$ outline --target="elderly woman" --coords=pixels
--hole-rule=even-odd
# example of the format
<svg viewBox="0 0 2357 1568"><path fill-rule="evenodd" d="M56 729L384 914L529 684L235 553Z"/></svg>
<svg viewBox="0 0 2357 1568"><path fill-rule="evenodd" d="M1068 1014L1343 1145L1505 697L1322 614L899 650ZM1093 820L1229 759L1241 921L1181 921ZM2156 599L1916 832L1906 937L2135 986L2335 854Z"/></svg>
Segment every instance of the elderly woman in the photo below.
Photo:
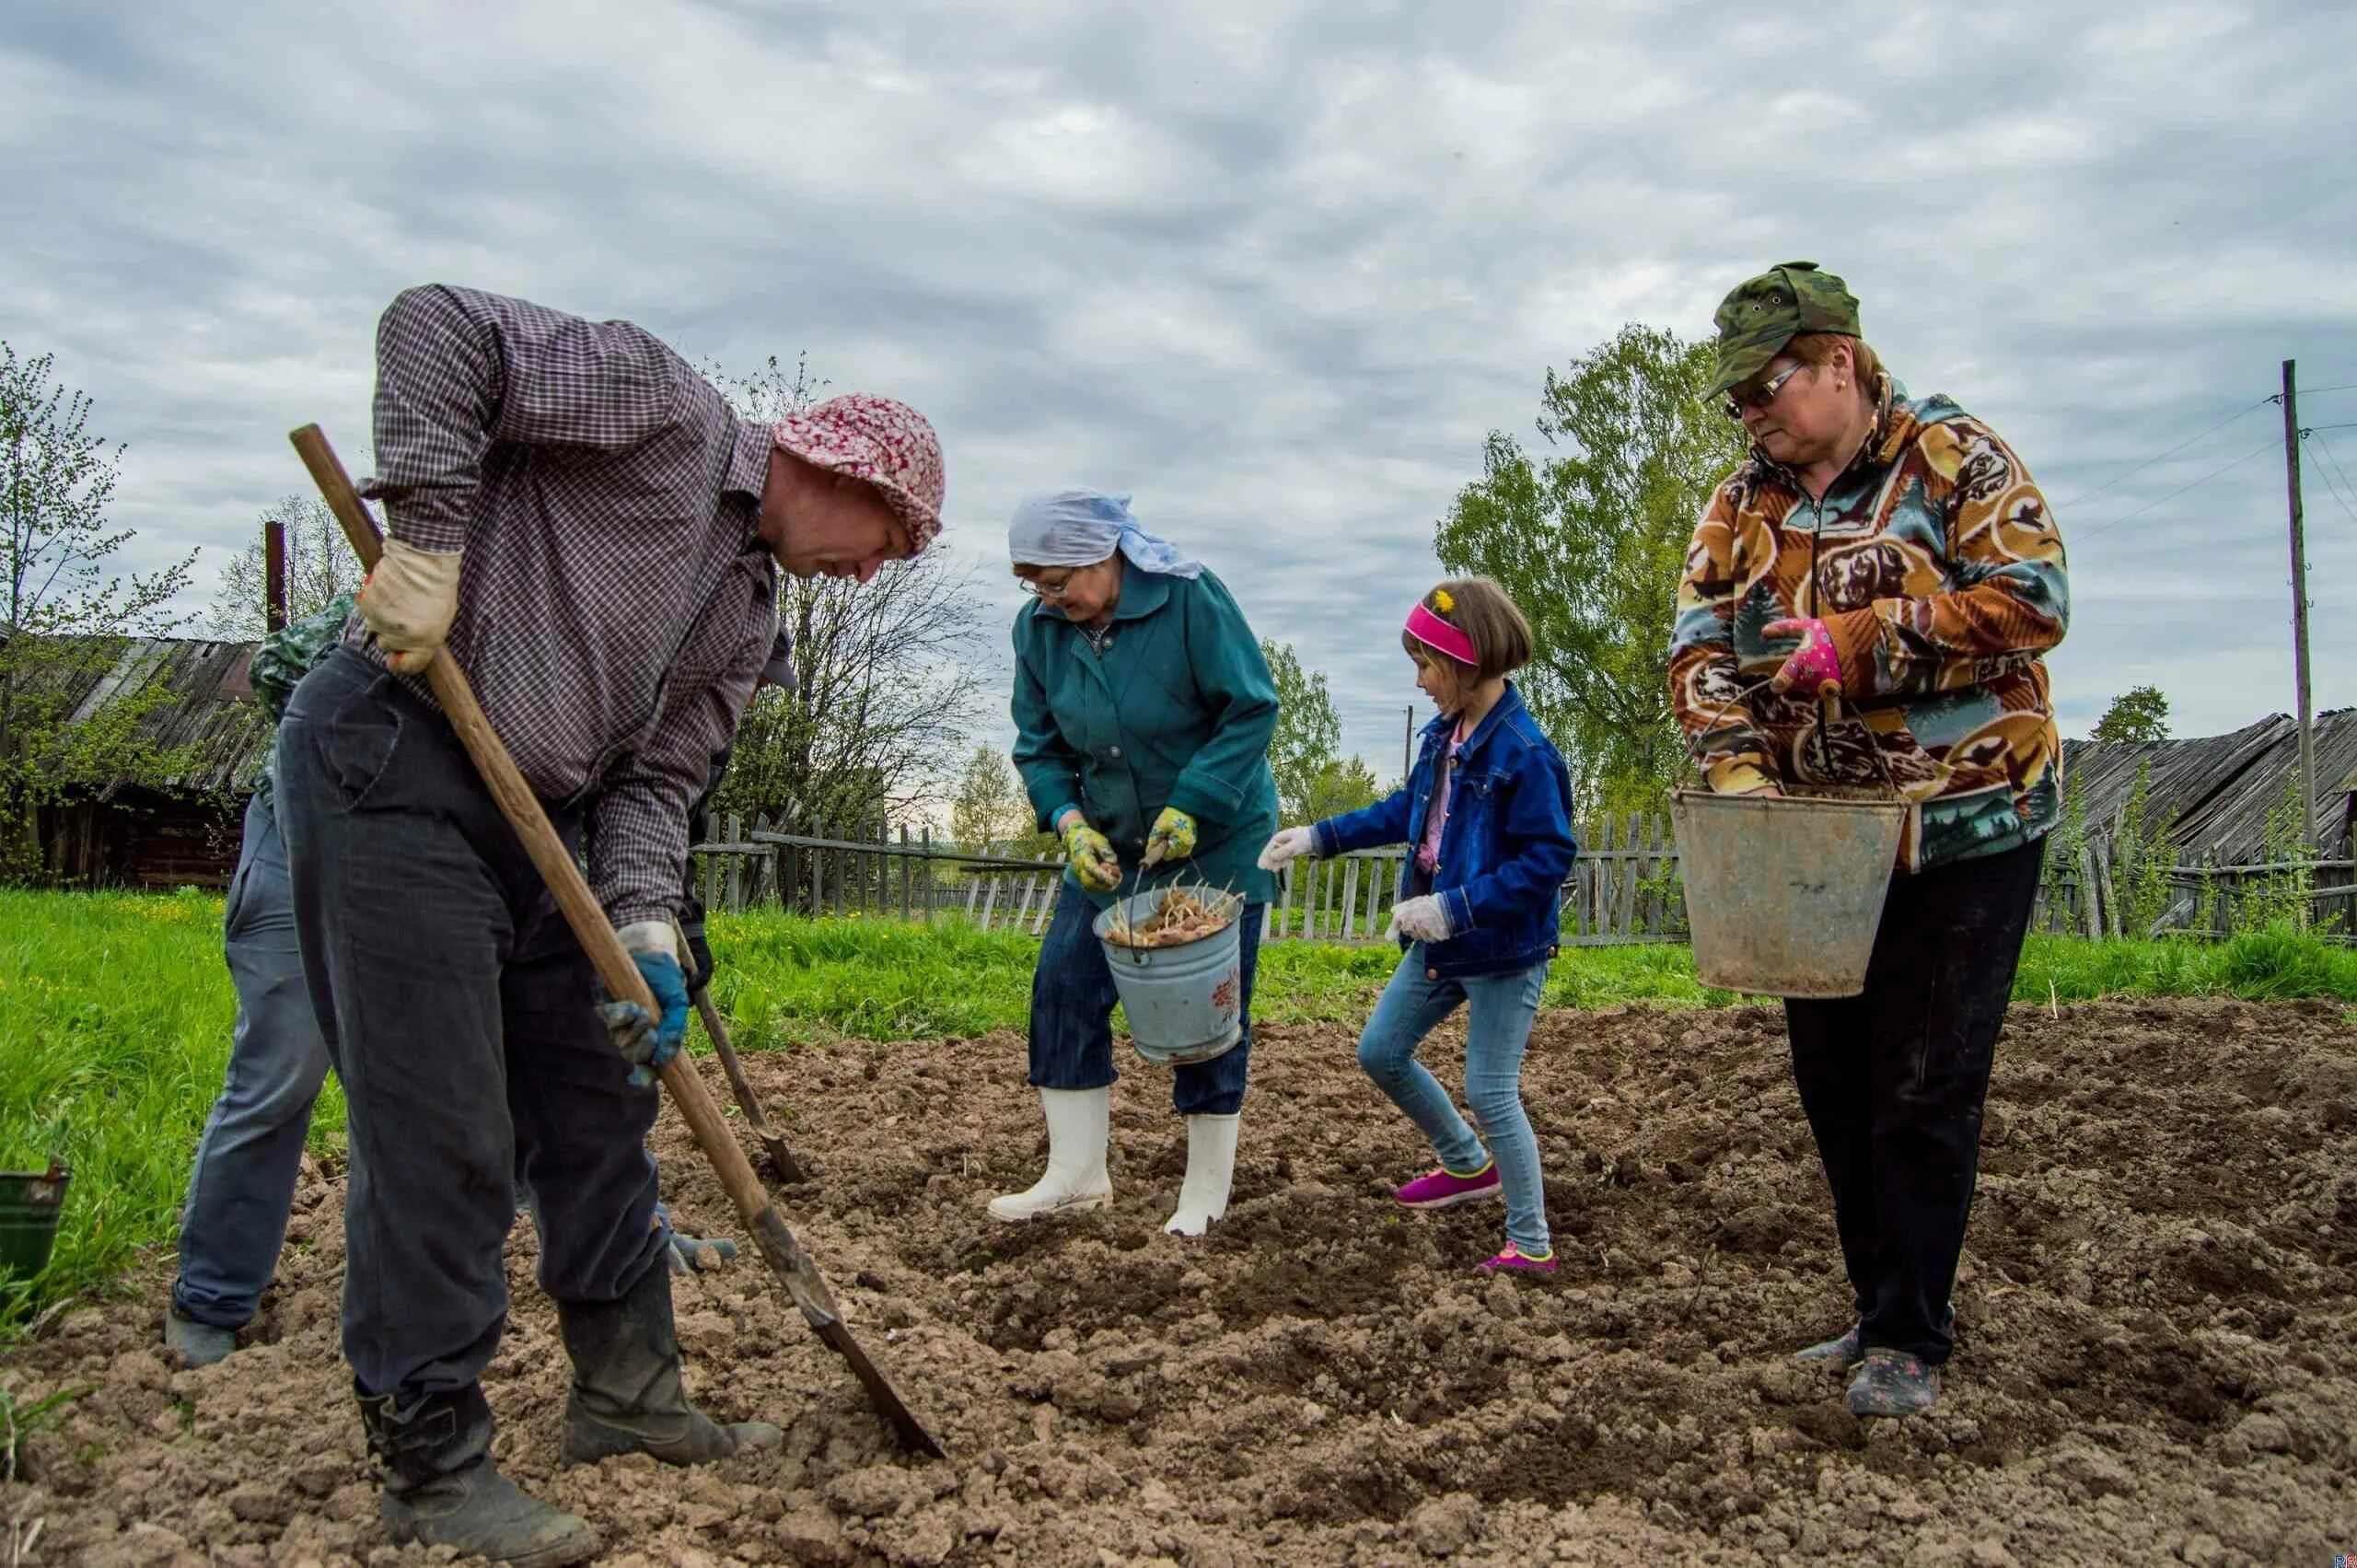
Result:
<svg viewBox="0 0 2357 1568"><path fill-rule="evenodd" d="M1973 1195L1987 1082L2040 877L2044 837L2059 819L2061 751L2042 655L2063 637L2069 610L2063 551L2047 502L2006 443L1944 396L1910 399L1861 338L1857 303L1840 279L1796 261L1741 284L1719 308L1715 395L1752 438L1749 458L1719 486L1694 531L1680 587L1670 662L1674 708L1716 792L1765 795L1829 784L1895 788L1912 807L1862 996L1786 1004L1794 1074L1830 1187L1857 1320L1801 1359L1849 1369L1849 1406L1860 1415L1905 1415L1930 1408L1954 1337L1951 1290Z"/></svg>
<svg viewBox="0 0 2357 1568"><path fill-rule="evenodd" d="M1188 1170L1167 1231L1197 1237L1225 1212L1250 1050L1249 1014L1260 929L1273 880L1255 862L1276 824L1276 789L1265 758L1279 708L1273 683L1253 633L1220 579L1171 546L1143 532L1123 497L1065 489L1026 497L1009 527L1014 573L1035 598L1016 617L1015 759L1040 823L1062 837L1069 865L1034 977L1028 1079L1039 1092L1051 1143L1047 1172L1029 1191L993 1200L990 1214L1005 1222L1110 1203L1106 1156L1113 1067L1110 1015L1117 1001L1111 971L1091 928L1096 913L1119 897L1182 879L1241 892L1241 1041L1221 1057L1175 1069L1174 1108L1188 1122Z"/></svg>

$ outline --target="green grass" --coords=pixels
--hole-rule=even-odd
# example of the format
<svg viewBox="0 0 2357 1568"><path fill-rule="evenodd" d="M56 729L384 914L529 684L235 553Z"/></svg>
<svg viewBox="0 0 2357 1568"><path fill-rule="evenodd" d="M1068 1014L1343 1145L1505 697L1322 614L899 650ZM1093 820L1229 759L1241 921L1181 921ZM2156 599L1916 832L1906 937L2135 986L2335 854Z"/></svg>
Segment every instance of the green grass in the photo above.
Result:
<svg viewBox="0 0 2357 1568"><path fill-rule="evenodd" d="M145 1249L170 1238L195 1143L224 1072L235 1007L220 952L219 900L192 892L165 897L0 891L0 1169L39 1168L54 1153L75 1167L64 1222L52 1266L35 1282L0 1280L0 1337L56 1300L110 1288ZM714 920L713 935L724 971L714 989L747 1049L783 1049L830 1039L966 1038L1024 1026L1036 944L1021 935L864 920L814 922L760 912ZM2038 1004L2119 995L2232 995L2265 1001L2330 995L2357 1005L2357 951L2287 933L2258 933L2222 945L2032 939L2014 995ZM1264 949L1254 1011L1266 1021L1358 1023L1373 1005L1397 961L1388 946L1338 947L1283 942ZM1681 947L1565 949L1550 975L1549 1005L1723 1005L1738 999L1700 985ZM313 1145L326 1152L340 1145L343 1106L331 1082L314 1118Z"/></svg>
<svg viewBox="0 0 2357 1568"><path fill-rule="evenodd" d="M235 1008L220 947L221 900L193 892L172 896L42 894L0 889L0 1169L37 1169L54 1155L73 1167L64 1218L51 1265L34 1286L0 1277L0 1323L19 1320L40 1302L89 1292L119 1278L141 1249L171 1234L196 1140L223 1078ZM323 1147L340 1143L344 1110L331 1083L314 1117L313 1143Z"/></svg>

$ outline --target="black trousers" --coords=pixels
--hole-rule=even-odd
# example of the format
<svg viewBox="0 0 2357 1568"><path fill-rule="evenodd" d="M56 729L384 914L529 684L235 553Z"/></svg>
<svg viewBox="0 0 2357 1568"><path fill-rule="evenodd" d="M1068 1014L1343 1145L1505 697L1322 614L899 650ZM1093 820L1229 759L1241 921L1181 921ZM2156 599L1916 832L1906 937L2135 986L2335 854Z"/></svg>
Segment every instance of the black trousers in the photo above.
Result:
<svg viewBox="0 0 2357 1568"><path fill-rule="evenodd" d="M495 1352L508 1305L501 1249L514 1220L517 1179L529 1187L541 1242L540 1284L560 1301L618 1300L658 1258L656 1169L643 1144L659 1107L657 1087L634 1088L595 1010L594 970L446 720L348 649L318 667L295 691L281 730L277 805L286 841L305 979L348 1105L347 1260L343 1319L344 1351L364 1394L412 1397L470 1387ZM556 815L559 831L576 837L579 821Z"/></svg>
<svg viewBox="0 0 2357 1568"><path fill-rule="evenodd" d="M1866 1346L1897 1349L1938 1365L1953 1348L1950 1295L1976 1186L1982 1116L1991 1066L2039 883L2045 846L2039 843L1894 880L1875 941L1864 993L1851 999L1786 1003L1794 1075L1832 1192L1837 1226Z"/></svg>

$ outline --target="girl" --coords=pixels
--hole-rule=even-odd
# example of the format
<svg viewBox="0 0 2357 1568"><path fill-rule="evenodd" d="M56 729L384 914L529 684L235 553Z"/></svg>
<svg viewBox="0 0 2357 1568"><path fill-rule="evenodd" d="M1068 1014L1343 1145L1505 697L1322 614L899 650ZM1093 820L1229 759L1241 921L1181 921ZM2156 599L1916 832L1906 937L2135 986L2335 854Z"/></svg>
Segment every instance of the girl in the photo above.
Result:
<svg viewBox="0 0 2357 1568"><path fill-rule="evenodd" d="M1359 1041L1359 1063L1428 1138L1441 1165L1397 1190L1402 1206L1432 1210L1504 1193L1507 1243L1480 1272L1554 1272L1538 1148L1518 1092L1522 1059L1557 939L1559 891L1575 856L1567 770L1506 678L1531 657L1529 626L1506 593L1486 577L1447 581L1418 601L1408 617L1402 643L1417 667L1417 685L1438 707L1404 787L1387 800L1353 813L1276 833L1259 862L1271 871L1302 855L1324 856L1413 839L1418 848L1404 865L1391 926L1405 954ZM1442 1086L1414 1057L1419 1043L1462 1003L1468 1010L1466 1094L1492 1153L1458 1113Z"/></svg>

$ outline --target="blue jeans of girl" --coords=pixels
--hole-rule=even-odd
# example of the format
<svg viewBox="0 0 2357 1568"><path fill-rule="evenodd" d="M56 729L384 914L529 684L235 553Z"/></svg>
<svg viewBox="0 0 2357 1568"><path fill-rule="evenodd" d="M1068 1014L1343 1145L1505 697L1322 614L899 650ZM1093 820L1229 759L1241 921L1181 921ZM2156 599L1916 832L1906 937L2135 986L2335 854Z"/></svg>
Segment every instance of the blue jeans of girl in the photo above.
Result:
<svg viewBox="0 0 2357 1568"><path fill-rule="evenodd" d="M1494 1156L1506 1207L1506 1235L1521 1253L1542 1257L1551 1252L1538 1149L1520 1096L1521 1067L1533 1019L1540 1001L1549 967L1545 960L1522 970L1463 978L1429 979L1422 943L1409 948L1364 1028L1356 1053L1362 1068L1426 1137L1443 1167L1458 1174L1477 1172ZM1468 1010L1466 1098L1481 1127L1480 1135L1463 1118L1442 1086L1415 1057L1421 1041L1462 1004Z"/></svg>

